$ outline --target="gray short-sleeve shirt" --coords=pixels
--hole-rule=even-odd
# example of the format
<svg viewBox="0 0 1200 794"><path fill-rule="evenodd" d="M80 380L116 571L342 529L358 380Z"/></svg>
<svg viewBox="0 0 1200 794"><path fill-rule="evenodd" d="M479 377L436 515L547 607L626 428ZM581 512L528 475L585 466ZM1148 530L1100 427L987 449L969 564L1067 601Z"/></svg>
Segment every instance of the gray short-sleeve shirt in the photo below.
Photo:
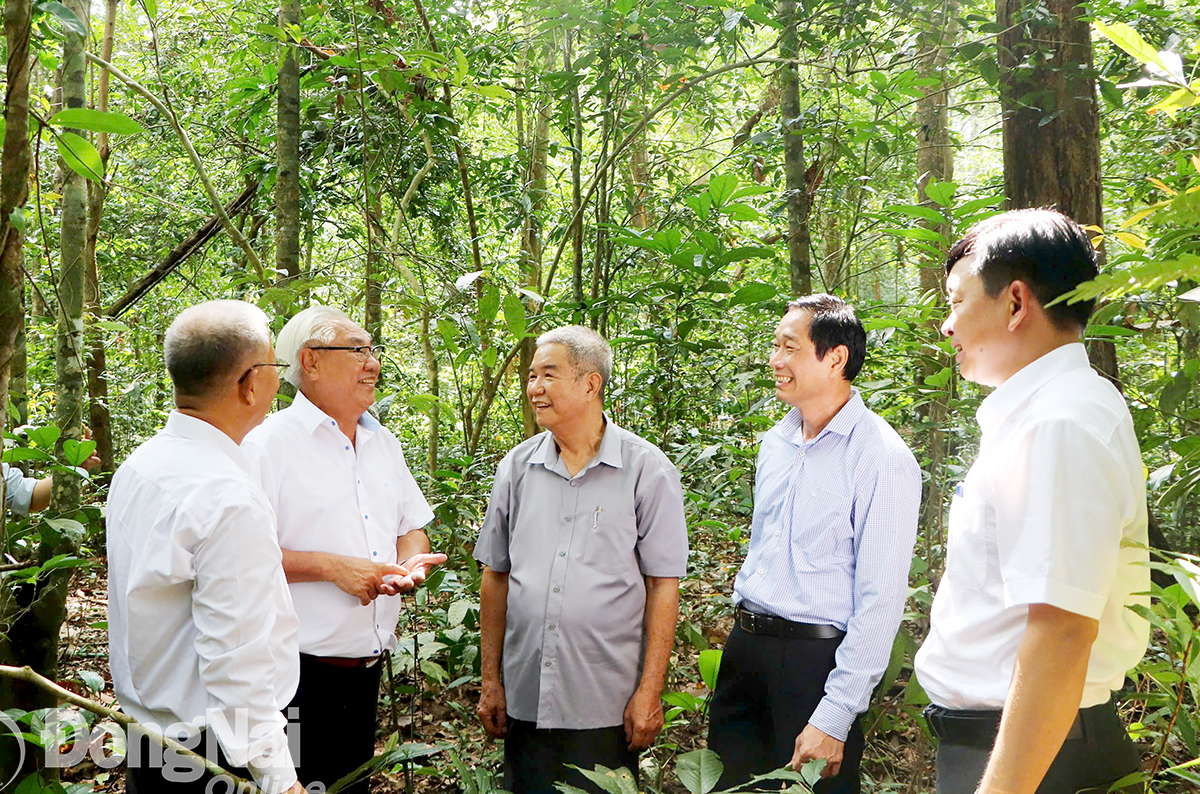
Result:
<svg viewBox="0 0 1200 794"><path fill-rule="evenodd" d="M502 664L508 715L536 723L539 728L589 729L622 725L624 709L639 681L643 643L643 624L646 596L644 576L682 577L686 571L688 544L682 490L677 470L656 446L614 424L606 415L607 427L596 457L571 479L550 431L518 444L500 463L474 557L494 571L509 573L506 628Z"/></svg>

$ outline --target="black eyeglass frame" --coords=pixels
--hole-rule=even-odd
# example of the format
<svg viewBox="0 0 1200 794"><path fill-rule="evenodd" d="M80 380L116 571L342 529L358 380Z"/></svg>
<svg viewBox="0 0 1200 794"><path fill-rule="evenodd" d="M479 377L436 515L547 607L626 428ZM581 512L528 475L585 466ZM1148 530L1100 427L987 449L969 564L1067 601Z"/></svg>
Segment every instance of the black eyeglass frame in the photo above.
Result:
<svg viewBox="0 0 1200 794"><path fill-rule="evenodd" d="M353 352L362 362L366 361L368 356L375 358L379 362L387 346L380 344L367 344L369 345L349 346L311 346L303 349L316 350L347 351Z"/></svg>
<svg viewBox="0 0 1200 794"><path fill-rule="evenodd" d="M279 368L281 372L290 365L289 362L279 361L274 362L266 362L255 364L250 367L241 375L237 381L239 385L243 383L253 370L260 367L274 367Z"/></svg>

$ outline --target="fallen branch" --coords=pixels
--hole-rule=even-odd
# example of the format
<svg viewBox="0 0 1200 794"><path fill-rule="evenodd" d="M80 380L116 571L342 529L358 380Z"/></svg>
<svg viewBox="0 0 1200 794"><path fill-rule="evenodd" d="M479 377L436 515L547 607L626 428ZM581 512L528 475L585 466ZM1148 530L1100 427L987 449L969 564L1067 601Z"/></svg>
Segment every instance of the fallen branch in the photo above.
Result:
<svg viewBox="0 0 1200 794"><path fill-rule="evenodd" d="M178 754L195 759L212 775L227 777L234 785L234 791L240 794L261 794L260 790L251 782L236 776L202 756L188 749L178 742L137 721L131 717L97 702L79 696L36 672L29 666L19 667L0 665L0 676L25 682L54 694L59 700L112 720L125 727L135 726L149 738L171 749Z"/></svg>
<svg viewBox="0 0 1200 794"><path fill-rule="evenodd" d="M193 254L200 249L219 232L221 225L220 218L214 214L197 231L174 247L161 262L136 282L127 292L103 312L109 319L118 317ZM252 200L258 189L258 181L250 185L223 210L228 215L234 215L241 211Z"/></svg>

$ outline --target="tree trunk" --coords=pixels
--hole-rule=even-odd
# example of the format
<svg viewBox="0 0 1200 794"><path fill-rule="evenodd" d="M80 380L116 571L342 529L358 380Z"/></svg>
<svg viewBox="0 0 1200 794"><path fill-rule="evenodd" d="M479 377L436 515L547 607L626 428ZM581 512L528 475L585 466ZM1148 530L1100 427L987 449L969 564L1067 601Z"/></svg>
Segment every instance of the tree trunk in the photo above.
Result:
<svg viewBox="0 0 1200 794"><path fill-rule="evenodd" d="M284 280L296 279L300 273L299 109L300 105L300 86L296 44L292 39L290 27L301 23L301 0L282 0L279 15L279 25L288 35L282 46L284 56L278 70L275 205L275 233L276 267L279 277Z"/></svg>
<svg viewBox="0 0 1200 794"><path fill-rule="evenodd" d="M102 317L102 298L96 253L100 222L107 193L105 185L98 181L88 180L88 214L85 250L87 275L86 294L87 313L90 326L88 335L87 372L89 398L89 424L103 471L113 471L115 467L109 407L106 361L103 333L94 323ZM101 48L103 60L111 61L118 4L118 0L106 0L105 22ZM110 74L102 68L99 72L96 106L100 112L108 112ZM103 173L108 174L107 164L110 153L108 133L99 133L97 143Z"/></svg>
<svg viewBox="0 0 1200 794"><path fill-rule="evenodd" d="M87 186L84 177L63 165L64 180L62 190L63 201L60 238L60 277L57 290L58 298L56 353L57 387L55 416L60 432L57 450L61 456L65 440L80 439L86 379L84 370L85 352L83 328L83 297L86 280ZM86 104L85 37L66 32L64 42L62 93L64 108L83 108ZM77 477L55 476L52 492L52 511L71 514L79 507L80 481ZM87 0L69 0L67 6L87 25L89 6ZM83 136L86 132L74 130L76 134Z"/></svg>
<svg viewBox="0 0 1200 794"><path fill-rule="evenodd" d="M806 177L803 134L800 128L800 108L798 71L795 63L783 63L780 68L782 128L784 133L784 153L788 223L789 277L792 296L803 296L811 293L811 266L809 216L811 209ZM795 59L798 53L796 28L798 20L795 0L780 0L779 14L783 29L780 50L782 58Z"/></svg>
<svg viewBox="0 0 1200 794"><path fill-rule="evenodd" d="M1033 15L1022 18L1022 0L997 0L998 24L1002 31L999 37L1000 93L1003 116L1005 192L1009 208L1054 206L1081 224L1103 227L1098 111L1089 24L1084 9L1073 0L1047 0L1049 16ZM1088 352L1094 366L1119 385L1119 370L1112 340L1090 343ZM1103 264L1104 247L1098 253Z"/></svg>
<svg viewBox="0 0 1200 794"><path fill-rule="evenodd" d="M573 321L578 324L583 321L586 308L583 287L583 271L584 253L583 240L584 232L583 215L581 211L582 187L583 126L578 81L572 78L571 101L572 135L572 211L573 223L570 232L572 236L573 267L572 271ZM564 35L564 70L571 75L575 75L571 41L573 31L567 31Z"/></svg>

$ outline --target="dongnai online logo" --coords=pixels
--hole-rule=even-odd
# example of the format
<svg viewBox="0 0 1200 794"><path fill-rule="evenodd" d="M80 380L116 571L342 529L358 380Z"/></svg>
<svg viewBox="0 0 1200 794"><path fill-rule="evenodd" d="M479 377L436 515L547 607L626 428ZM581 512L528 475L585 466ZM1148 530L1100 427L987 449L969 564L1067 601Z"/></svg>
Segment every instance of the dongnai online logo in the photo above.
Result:
<svg viewBox="0 0 1200 794"><path fill-rule="evenodd" d="M49 768L70 768L89 758L99 769L112 770L127 762L130 769L152 770L165 781L173 783L191 783L200 779L206 772L194 757L146 736L136 725L125 728L112 721L99 721L91 726L80 712L69 709L54 709L45 711L44 722L28 732L5 713L0 711L0 737L13 736L18 746L17 771L10 780L0 781L0 792L7 792L17 781L26 757L26 734L34 732L45 754L45 766ZM217 742L212 741L212 732L249 748L249 754L259 767L276 768L286 764L288 751L294 764L299 765L300 725L294 722L289 725L287 747L275 747L270 735L275 726L258 724L251 728L246 710L235 709L234 725L230 725L223 710L209 710L206 722L211 738L200 748L201 732L184 723L175 723L162 730L152 723L146 727L165 736L176 737L180 746L204 757L211 765L217 765ZM228 774L213 777L206 783L205 794L234 794L237 785ZM270 775L255 781L262 789L279 788ZM324 794L325 786L315 782L308 787L309 794ZM295 720L295 709L289 709L288 717Z"/></svg>

